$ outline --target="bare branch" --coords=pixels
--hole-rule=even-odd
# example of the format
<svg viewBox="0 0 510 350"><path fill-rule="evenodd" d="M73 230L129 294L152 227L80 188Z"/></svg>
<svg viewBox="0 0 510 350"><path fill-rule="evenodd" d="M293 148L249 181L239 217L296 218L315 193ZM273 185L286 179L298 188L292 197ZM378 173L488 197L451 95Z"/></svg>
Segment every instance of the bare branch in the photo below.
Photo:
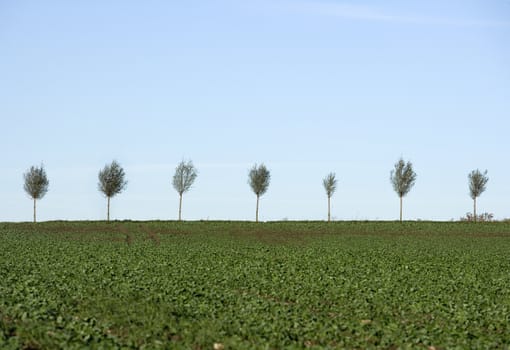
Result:
<svg viewBox="0 0 510 350"><path fill-rule="evenodd" d="M193 161L184 162L182 160L176 168L172 183L176 191L181 195L189 190L194 182L197 176L197 171L192 162Z"/></svg>

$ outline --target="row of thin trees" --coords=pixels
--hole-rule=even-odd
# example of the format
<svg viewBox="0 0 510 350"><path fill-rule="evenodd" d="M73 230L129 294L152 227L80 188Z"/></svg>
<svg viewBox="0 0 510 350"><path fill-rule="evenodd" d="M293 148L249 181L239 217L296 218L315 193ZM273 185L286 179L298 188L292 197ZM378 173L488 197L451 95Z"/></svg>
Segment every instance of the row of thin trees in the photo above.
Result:
<svg viewBox="0 0 510 350"><path fill-rule="evenodd" d="M110 221L110 199L120 193L126 188L127 184L125 171L115 159L98 172L98 189L107 199L107 220ZM402 219L403 197L407 195L414 185L417 176L410 161L405 162L401 157L395 164L390 173L390 181L400 200L400 222ZM42 199L48 190L49 181L43 165L39 166L32 166L24 175L24 189L33 201L33 221L36 222L36 201ZM182 218L182 202L183 194L190 190L199 173L191 161L181 161L176 168L172 180L172 185L179 195L179 210L178 214L179 222ZM258 222L259 214L259 198L268 191L271 174L264 164L255 165L249 170L248 183L256 196L256 206L255 221ZM475 222L477 217L476 210L476 199L485 191L488 180L487 173L476 169L468 174L470 196L473 200L473 214ZM331 199L337 188L337 182L336 174L331 172L323 180L323 184L328 200L328 222L331 221Z"/></svg>

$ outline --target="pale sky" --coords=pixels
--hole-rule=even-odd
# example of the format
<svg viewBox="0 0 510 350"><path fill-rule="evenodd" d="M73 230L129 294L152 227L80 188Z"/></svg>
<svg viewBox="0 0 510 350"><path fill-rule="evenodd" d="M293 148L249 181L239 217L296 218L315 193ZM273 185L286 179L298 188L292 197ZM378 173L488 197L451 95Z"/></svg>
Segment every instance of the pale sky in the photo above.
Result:
<svg viewBox="0 0 510 350"><path fill-rule="evenodd" d="M1 141L0 221L29 221L32 217L32 203L23 190L23 173L32 165L44 164L50 181L49 193L37 204L39 220L105 219L107 202L97 189L97 174L104 165L115 159L124 167L129 182L126 190L112 200L111 216L115 219L177 219L178 197L170 182L178 161L192 159L199 172L195 185L183 199L183 219L254 220L255 198L247 183L249 167L262 162L271 170L271 183L260 204L260 220L322 220L327 218L327 201L321 178L335 171L340 182L332 201L332 216L338 220L363 219L398 219L398 199L389 182L390 171L400 156L413 163L418 176L415 186L404 200L404 219L455 220L473 209L466 176L472 169L488 170L489 181L486 192L478 199L479 212L493 212L496 218L510 217L509 113L510 109L510 1L311 1L273 0L235 1L0 1L0 117L3 133Z"/></svg>

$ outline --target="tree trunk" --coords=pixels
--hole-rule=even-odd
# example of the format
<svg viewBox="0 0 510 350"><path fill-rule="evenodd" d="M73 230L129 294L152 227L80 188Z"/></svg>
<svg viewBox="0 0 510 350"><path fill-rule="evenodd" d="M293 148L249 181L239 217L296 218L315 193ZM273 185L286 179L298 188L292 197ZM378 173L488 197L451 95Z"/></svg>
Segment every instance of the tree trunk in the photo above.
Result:
<svg viewBox="0 0 510 350"><path fill-rule="evenodd" d="M403 198L404 197L400 196L400 222L402 222L402 206Z"/></svg>
<svg viewBox="0 0 510 350"><path fill-rule="evenodd" d="M328 195L328 221L329 223L331 218L330 211L330 198Z"/></svg>
<svg viewBox="0 0 510 350"><path fill-rule="evenodd" d="M181 221L181 217L182 203L182 193L180 193L179 206L179 213L178 220Z"/></svg>
<svg viewBox="0 0 510 350"><path fill-rule="evenodd" d="M259 195L257 195L256 210L256 222L258 222L259 205Z"/></svg>
<svg viewBox="0 0 510 350"><path fill-rule="evenodd" d="M36 200L34 197L33 202L33 222L36 223Z"/></svg>
<svg viewBox="0 0 510 350"><path fill-rule="evenodd" d="M110 197L107 197L107 221L110 221Z"/></svg>
<svg viewBox="0 0 510 350"><path fill-rule="evenodd" d="M474 218L474 222L477 222L476 206L476 196L474 199L474 205L473 212Z"/></svg>

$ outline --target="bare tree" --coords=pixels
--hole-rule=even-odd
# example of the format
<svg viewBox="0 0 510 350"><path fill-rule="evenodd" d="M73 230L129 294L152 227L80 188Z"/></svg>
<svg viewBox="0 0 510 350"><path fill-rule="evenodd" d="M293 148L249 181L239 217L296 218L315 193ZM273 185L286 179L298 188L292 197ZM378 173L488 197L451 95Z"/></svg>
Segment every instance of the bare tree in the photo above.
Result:
<svg viewBox="0 0 510 350"><path fill-rule="evenodd" d="M330 200L336 189L337 182L336 175L335 173L329 173L323 180L323 185L327 195L328 199L328 221L329 223L331 219L330 204Z"/></svg>
<svg viewBox="0 0 510 350"><path fill-rule="evenodd" d="M182 160L176 168L175 173L173 177L173 186L179 194L179 221L181 221L182 199L183 193L187 192L191 187L197 176L197 171L192 162L193 161L184 162Z"/></svg>
<svg viewBox="0 0 510 350"><path fill-rule="evenodd" d="M486 185L489 179L487 176L487 169L483 173L477 169L472 171L468 174L469 184L470 195L473 200L473 213L474 221L477 222L476 205L476 201L479 196L486 190Z"/></svg>
<svg viewBox="0 0 510 350"><path fill-rule="evenodd" d="M394 170L391 171L390 176L390 180L396 193L397 193L400 199L400 220L402 223L402 199L411 189L414 186L416 178L416 174L413 169L412 163L410 162L405 163L401 157L398 162L394 166Z"/></svg>
<svg viewBox="0 0 510 350"><path fill-rule="evenodd" d="M39 167L32 166L24 175L24 189L29 196L33 199L33 222L36 223L36 200L42 199L48 190L49 182L45 171L43 165Z"/></svg>
<svg viewBox="0 0 510 350"><path fill-rule="evenodd" d="M270 179L270 173L263 163L258 168L256 163L249 173L249 179L248 183L257 197L256 212L256 222L258 222L259 204L259 200L260 196L264 194L267 190L269 185Z"/></svg>
<svg viewBox="0 0 510 350"><path fill-rule="evenodd" d="M110 198L120 193L125 189L127 185L127 181L125 179L125 173L123 169L118 162L114 160L109 164L105 165L105 167L99 172L98 176L99 180L98 184L98 188L107 198L107 221L111 220L110 219Z"/></svg>

